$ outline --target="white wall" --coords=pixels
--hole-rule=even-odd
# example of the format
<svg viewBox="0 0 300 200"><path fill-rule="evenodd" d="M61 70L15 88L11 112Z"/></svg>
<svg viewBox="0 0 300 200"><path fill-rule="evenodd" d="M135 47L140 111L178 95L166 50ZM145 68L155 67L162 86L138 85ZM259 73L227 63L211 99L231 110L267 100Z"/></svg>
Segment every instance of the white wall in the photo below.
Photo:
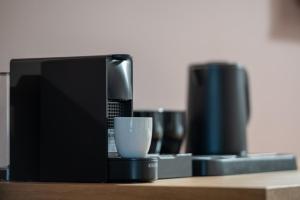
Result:
<svg viewBox="0 0 300 200"><path fill-rule="evenodd" d="M9 59L20 57L41 57L86 55L116 53L130 53L134 59L134 107L139 108L154 108L163 107L173 109L184 109L185 105L187 81L187 67L190 63L217 60L237 61L247 66L251 79L252 101L252 117L249 129L249 146L251 151L271 151L294 152L300 155L300 44L300 8L294 0L181 0L106 0L0 0L0 71L8 71Z"/></svg>

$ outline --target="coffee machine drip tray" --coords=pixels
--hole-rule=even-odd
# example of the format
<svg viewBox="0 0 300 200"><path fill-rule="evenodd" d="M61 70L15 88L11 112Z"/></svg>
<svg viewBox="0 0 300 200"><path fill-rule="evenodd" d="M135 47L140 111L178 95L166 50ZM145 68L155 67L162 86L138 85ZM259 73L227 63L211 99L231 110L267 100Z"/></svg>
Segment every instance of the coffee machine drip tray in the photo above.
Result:
<svg viewBox="0 0 300 200"><path fill-rule="evenodd" d="M219 176L241 174L256 173L277 171L296 170L297 166L296 157L291 154L265 153L260 154L249 154L245 156L227 155L193 156L193 176Z"/></svg>
<svg viewBox="0 0 300 200"><path fill-rule="evenodd" d="M122 158L117 156L113 157L109 157L108 162L109 168L108 166L109 173L108 182L125 182L129 183L136 182L151 182L160 179L178 178L185 177L192 177L192 154L173 154L175 155L168 154L164 155L154 154L150 154L145 158Z"/></svg>
<svg viewBox="0 0 300 200"><path fill-rule="evenodd" d="M150 182L154 181L158 179L158 160L156 157L136 158L127 158L115 157L112 157L108 158L108 182L117 182L122 183L122 182L126 183L139 182Z"/></svg>

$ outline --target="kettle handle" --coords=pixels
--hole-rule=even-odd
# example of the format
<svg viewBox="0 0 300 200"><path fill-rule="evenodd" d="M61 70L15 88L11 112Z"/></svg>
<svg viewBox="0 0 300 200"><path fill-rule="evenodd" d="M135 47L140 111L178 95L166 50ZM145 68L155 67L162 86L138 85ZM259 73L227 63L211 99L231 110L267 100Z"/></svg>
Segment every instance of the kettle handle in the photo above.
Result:
<svg viewBox="0 0 300 200"><path fill-rule="evenodd" d="M250 100L249 82L249 77L246 69L244 67L243 70L245 78L245 92L246 102L247 118L247 123L249 122L251 113Z"/></svg>
<svg viewBox="0 0 300 200"><path fill-rule="evenodd" d="M0 72L0 121L0 168L4 169L8 167L9 163L9 112L9 73L5 72Z"/></svg>

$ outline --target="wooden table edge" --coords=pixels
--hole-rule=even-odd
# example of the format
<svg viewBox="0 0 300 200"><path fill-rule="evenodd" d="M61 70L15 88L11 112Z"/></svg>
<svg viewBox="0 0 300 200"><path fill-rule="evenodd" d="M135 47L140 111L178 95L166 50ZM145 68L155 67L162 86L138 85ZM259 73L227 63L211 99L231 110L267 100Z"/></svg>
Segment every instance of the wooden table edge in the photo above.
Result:
<svg viewBox="0 0 300 200"><path fill-rule="evenodd" d="M241 188L231 187L227 188L223 187L197 187L175 186L155 186L151 187L146 185L110 184L93 184L53 183L27 183L11 182L9 183L0 183L0 199L7 200L55 200L59 199L76 200L90 200L103 199L116 200L114 199L135 200L139 199L148 200L162 200L166 199L179 200L185 199L186 200L204 199L209 200L220 200L224 199L239 200L241 199L246 200L256 199L255 200L265 199L266 195L266 189L262 188Z"/></svg>

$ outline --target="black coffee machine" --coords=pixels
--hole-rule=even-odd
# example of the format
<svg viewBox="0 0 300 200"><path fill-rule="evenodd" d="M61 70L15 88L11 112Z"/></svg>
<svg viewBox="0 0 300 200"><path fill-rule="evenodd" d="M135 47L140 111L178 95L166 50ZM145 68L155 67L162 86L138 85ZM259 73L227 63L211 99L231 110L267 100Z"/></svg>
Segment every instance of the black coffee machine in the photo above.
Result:
<svg viewBox="0 0 300 200"><path fill-rule="evenodd" d="M132 58L128 55L116 55L56 58L16 59L11 61L10 76L10 163L8 170L8 180L17 181L54 181L77 182L128 182L151 181L157 179L157 158L125 159L118 157L116 153L116 148L113 135L114 131L113 118L117 116L132 116L132 101L133 97L132 74Z"/></svg>

